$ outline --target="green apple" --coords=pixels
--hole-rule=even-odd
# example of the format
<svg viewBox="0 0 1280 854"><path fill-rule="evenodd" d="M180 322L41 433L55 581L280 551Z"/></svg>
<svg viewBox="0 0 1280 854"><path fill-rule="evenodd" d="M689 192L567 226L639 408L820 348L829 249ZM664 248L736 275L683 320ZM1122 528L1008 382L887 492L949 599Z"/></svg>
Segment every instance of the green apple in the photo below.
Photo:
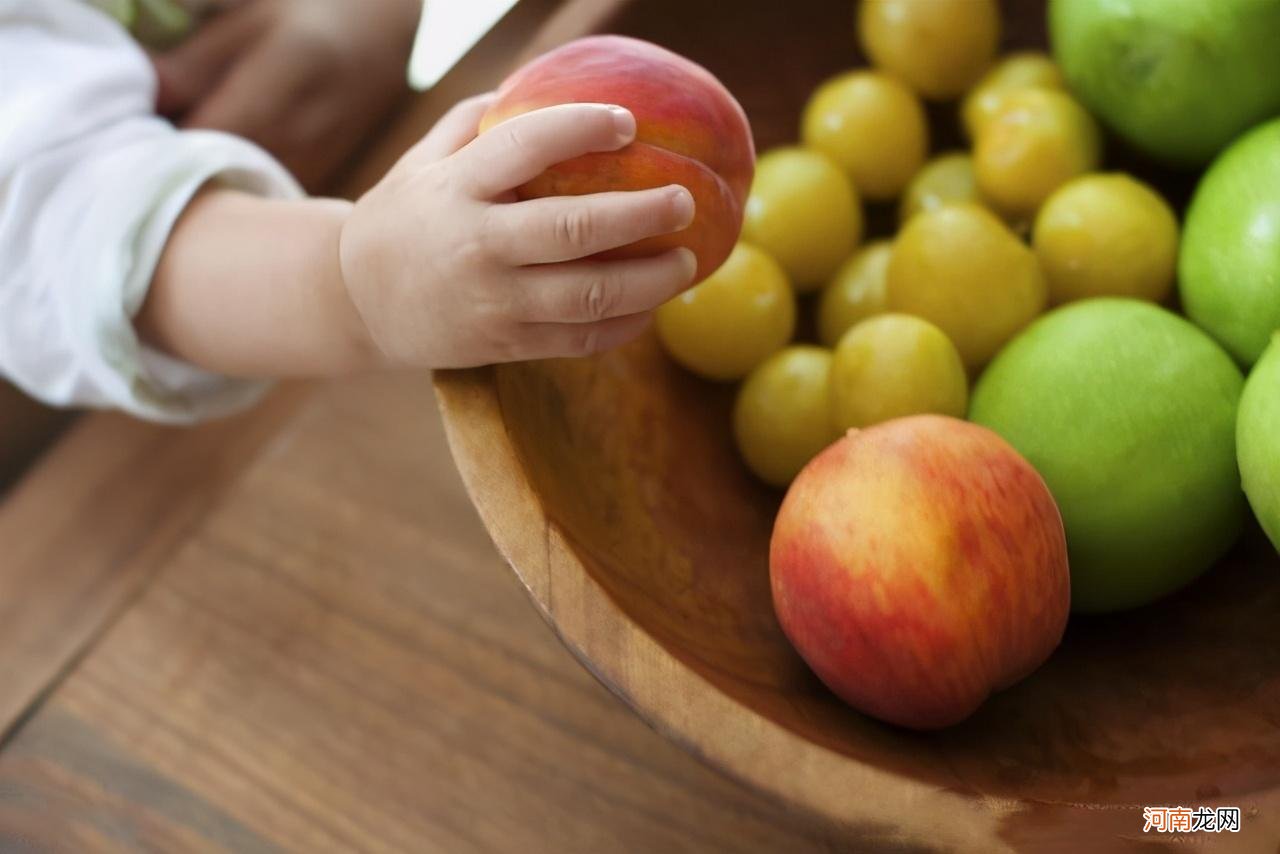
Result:
<svg viewBox="0 0 1280 854"><path fill-rule="evenodd" d="M1245 492L1258 519L1274 545L1280 551L1280 333L1276 333L1272 342L1249 376L1240 404L1237 429L1239 463Z"/></svg>
<svg viewBox="0 0 1280 854"><path fill-rule="evenodd" d="M1073 92L1114 131L1145 152L1172 163L1190 166L1206 163L1239 134L1257 122L1280 112L1280 0L1050 0L1048 14L1053 52Z"/></svg>
<svg viewBox="0 0 1280 854"><path fill-rule="evenodd" d="M1187 214L1179 263L1180 295L1187 315L1221 342L1245 367L1254 363L1262 353L1274 331L1280 329L1280 118L1259 126L1237 141L1215 161L1198 185Z"/></svg>
<svg viewBox="0 0 1280 854"><path fill-rule="evenodd" d="M1039 470L1060 506L1070 553L1073 610L1100 613L1137 606L1178 589L1206 570L1236 539L1247 513L1236 458L1236 413L1244 381L1240 369L1214 341L1186 320L1149 302L1104 297L1070 304L1038 319L1000 353L979 380L972 398L970 418L1002 435Z"/></svg>

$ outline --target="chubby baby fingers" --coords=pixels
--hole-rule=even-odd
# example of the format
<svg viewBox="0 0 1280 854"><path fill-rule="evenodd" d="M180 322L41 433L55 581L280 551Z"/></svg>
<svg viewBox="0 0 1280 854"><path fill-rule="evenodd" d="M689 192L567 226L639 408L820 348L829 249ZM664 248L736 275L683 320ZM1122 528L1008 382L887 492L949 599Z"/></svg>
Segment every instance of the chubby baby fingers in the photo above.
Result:
<svg viewBox="0 0 1280 854"><path fill-rule="evenodd" d="M688 288L694 277L697 265L696 256L687 248L679 248L654 257L610 262L585 261L525 268L517 277L515 286L520 289L519 303L523 308L521 319L528 322L572 323L581 324L651 311Z"/></svg>
<svg viewBox="0 0 1280 854"><path fill-rule="evenodd" d="M467 188L479 199L495 198L531 180L553 165L588 153L618 150L635 138L636 124L634 116L623 107L605 104L574 103L547 107L510 118L485 132L458 152L457 156Z"/></svg>
<svg viewBox="0 0 1280 854"><path fill-rule="evenodd" d="M551 197L495 206L489 209L492 219L491 237L497 257L512 265L555 263L583 258L653 236L681 231L694 220L695 203L690 192L679 184L648 190L611 192L569 197Z"/></svg>
<svg viewBox="0 0 1280 854"><path fill-rule="evenodd" d="M478 125L485 112L496 99L496 93L489 92L466 99L453 106L413 148L405 158L423 163L431 163L453 154L476 137Z"/></svg>

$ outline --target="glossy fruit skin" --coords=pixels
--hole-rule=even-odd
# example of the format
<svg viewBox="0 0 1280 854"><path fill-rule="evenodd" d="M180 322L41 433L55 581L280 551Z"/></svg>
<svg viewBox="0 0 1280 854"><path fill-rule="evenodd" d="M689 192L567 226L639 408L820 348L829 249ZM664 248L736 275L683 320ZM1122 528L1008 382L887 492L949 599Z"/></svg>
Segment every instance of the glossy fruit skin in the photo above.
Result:
<svg viewBox="0 0 1280 854"><path fill-rule="evenodd" d="M991 692L1009 687L1034 671L1060 643L1072 597L1061 520L1047 487L1031 466L993 432L963 421L939 416L913 416L847 434L815 458L794 481L779 512L770 543L770 575L775 610L785 634L821 680L855 709L901 726L927 730L952 725L971 715Z"/></svg>
<svg viewBox="0 0 1280 854"><path fill-rule="evenodd" d="M845 333L836 348L831 371L830 407L833 424L838 431L868 427L894 418L929 413L961 418L965 415L968 399L968 381L963 363L953 344L940 329L927 321L908 315L887 313L864 320Z"/></svg>
<svg viewBox="0 0 1280 854"><path fill-rule="evenodd" d="M799 293L815 290L827 282L861 239L863 219L860 199L847 177L831 159L819 152L793 147L773 149L761 157L746 205L743 239L765 249L781 264Z"/></svg>
<svg viewBox="0 0 1280 854"><path fill-rule="evenodd" d="M1099 296L1120 296L1161 302L1171 293L1174 284L1179 244L1179 224L1169 204L1152 188L1122 173L1084 175L1061 186L1042 206L1035 223L1032 242L1048 283L1051 304Z"/></svg>
<svg viewBox="0 0 1280 854"><path fill-rule="evenodd" d="M927 162L911 180L901 198L899 208L899 222L904 223L918 213L935 210L946 205L964 203L981 204L982 200L977 190L971 155L963 152L950 152L941 154Z"/></svg>
<svg viewBox="0 0 1280 854"><path fill-rule="evenodd" d="M1280 111L1280 49L1280 3L1263 0L1049 0L1048 19L1053 52L1072 89L1103 122L1138 149L1174 165L1195 166L1206 163L1243 131Z"/></svg>
<svg viewBox="0 0 1280 854"><path fill-rule="evenodd" d="M1001 21L998 3L993 0L862 0L858 8L857 28L864 51L874 65L897 76L928 100L947 100L960 96L974 84L994 61L1000 36Z"/></svg>
<svg viewBox="0 0 1280 854"><path fill-rule="evenodd" d="M1236 413L1244 378L1237 367L1217 344L1185 319L1150 303L1130 299L1102 298L1073 303L1047 314L1003 350L978 381L971 401L970 418L1002 435L1042 473L1061 509L1070 551L1074 608L1082 612L1109 612L1140 606L1178 589L1205 571L1231 546L1241 529L1245 506L1236 459Z"/></svg>
<svg viewBox="0 0 1280 854"><path fill-rule="evenodd" d="M655 325L660 340L673 359L696 374L712 380L734 380L745 376L766 358L786 345L792 337L796 320L795 298L785 272L767 253L749 244L739 243L724 264L707 279L658 308L655 314Z"/></svg>
<svg viewBox="0 0 1280 854"><path fill-rule="evenodd" d="M917 215L904 226L894 244L887 273L890 310L922 317L939 327L953 342L971 373L985 365L1006 342L1044 310L1047 302L1047 286L1034 254L992 213L975 205L953 205Z"/></svg>
<svg viewBox="0 0 1280 854"><path fill-rule="evenodd" d="M833 348L847 330L862 320L888 310L886 282L888 262L892 251L892 243L888 240L878 240L864 245L842 266L820 296L817 313L818 340L825 346Z"/></svg>
<svg viewBox="0 0 1280 854"><path fill-rule="evenodd" d="M924 108L916 94L897 79L881 72L861 70L840 75L825 82L814 92L803 113L801 137L805 145L828 156L844 170L861 196L871 200L888 200L897 196L923 164L928 153L928 127Z"/></svg>
<svg viewBox="0 0 1280 854"><path fill-rule="evenodd" d="M961 117L964 130L971 140L976 138L981 127L997 113L1008 94L1019 89L1032 88L1064 89L1065 84L1060 70L1049 56L1037 51L1022 51L1006 55L973 87L965 97L961 107Z"/></svg>
<svg viewBox="0 0 1280 854"><path fill-rule="evenodd" d="M1005 97L994 115L984 123L975 141L974 168L979 192L993 207L1010 217L1032 217L1041 205L1056 189L1069 180L1097 169L1101 158L1101 137L1094 121L1079 103L1065 93L1048 89L1033 88L1016 90Z"/></svg>
<svg viewBox="0 0 1280 854"><path fill-rule="evenodd" d="M653 237L603 255L609 259L650 256L681 246L690 248L698 258L697 280L705 278L727 258L739 236L746 196L752 180L755 155L751 131L743 109L723 85L704 68L655 44L620 36L593 36L568 43L541 56L514 72L499 88L496 100L479 123L482 132L511 117L552 105L583 102L616 104L630 109L637 121L636 141L617 152L592 153L558 164L516 190L519 199L641 189L682 184L694 195L697 210L692 225L678 233Z"/></svg>
<svg viewBox="0 0 1280 854"><path fill-rule="evenodd" d="M794 345L775 353L758 366L746 379L739 390L733 413L734 439L745 463L758 478L774 486L786 487L807 462L839 436L830 423L829 384L832 356L829 349L809 345Z"/></svg>
<svg viewBox="0 0 1280 854"><path fill-rule="evenodd" d="M1240 403L1237 427L1237 449L1243 487L1253 511L1276 549L1280 552L1280 332L1276 332L1268 348L1250 373Z"/></svg>
<svg viewBox="0 0 1280 854"><path fill-rule="evenodd" d="M1186 315L1216 338L1244 366L1252 365L1265 349L1272 333L1280 328L1280 118L1253 129L1224 152L1201 179L1187 212L1179 264L1179 289Z"/></svg>

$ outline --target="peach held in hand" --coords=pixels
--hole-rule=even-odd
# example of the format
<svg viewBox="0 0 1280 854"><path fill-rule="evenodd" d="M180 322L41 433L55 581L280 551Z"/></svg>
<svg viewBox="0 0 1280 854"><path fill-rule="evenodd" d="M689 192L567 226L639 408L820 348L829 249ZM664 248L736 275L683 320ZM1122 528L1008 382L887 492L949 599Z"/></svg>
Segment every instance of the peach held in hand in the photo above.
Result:
<svg viewBox="0 0 1280 854"><path fill-rule="evenodd" d="M1034 469L1005 441L987 429L952 418L928 415L899 419L846 435L810 462L794 481L779 512L771 540L770 565L774 606L785 633L816 674L840 697L860 711L899 725L922 729L948 726L967 718L992 693L1020 681L1043 663L1060 642L1069 611L1070 588L1063 526L1049 490Z"/></svg>
<svg viewBox="0 0 1280 854"><path fill-rule="evenodd" d="M597 36L578 40L545 54L517 71L500 86L497 100L480 123L482 132L516 115L563 103L609 103L629 108L638 123L635 142L618 151L587 154L553 167L517 190L521 199L550 196L647 189L672 184L685 185L696 201L696 215L692 224L682 232L650 238L606 254L613 259L654 255L683 245L698 256L697 280L705 279L727 259L738 238L754 168L754 148L747 118L736 100L714 76L697 64L652 43L619 36Z"/></svg>

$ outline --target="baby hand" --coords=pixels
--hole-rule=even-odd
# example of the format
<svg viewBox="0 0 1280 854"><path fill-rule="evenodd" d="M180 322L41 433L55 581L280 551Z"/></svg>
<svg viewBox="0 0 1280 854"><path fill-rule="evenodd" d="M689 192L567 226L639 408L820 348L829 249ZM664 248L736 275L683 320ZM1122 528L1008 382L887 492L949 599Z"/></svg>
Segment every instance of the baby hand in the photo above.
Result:
<svg viewBox="0 0 1280 854"><path fill-rule="evenodd" d="M508 361L589 354L616 346L641 333L654 309L691 285L697 265L693 253L683 248L650 258L610 261L591 260L589 256L651 236L681 231L694 220L694 199L684 187L516 201L512 190L553 165L586 153L617 150L632 142L636 129L634 117L623 108L599 104L567 104L516 116L475 139L476 126L492 98L485 96L460 103L357 204L342 229L339 252L342 275L352 301L384 363L390 366L460 367Z"/></svg>

